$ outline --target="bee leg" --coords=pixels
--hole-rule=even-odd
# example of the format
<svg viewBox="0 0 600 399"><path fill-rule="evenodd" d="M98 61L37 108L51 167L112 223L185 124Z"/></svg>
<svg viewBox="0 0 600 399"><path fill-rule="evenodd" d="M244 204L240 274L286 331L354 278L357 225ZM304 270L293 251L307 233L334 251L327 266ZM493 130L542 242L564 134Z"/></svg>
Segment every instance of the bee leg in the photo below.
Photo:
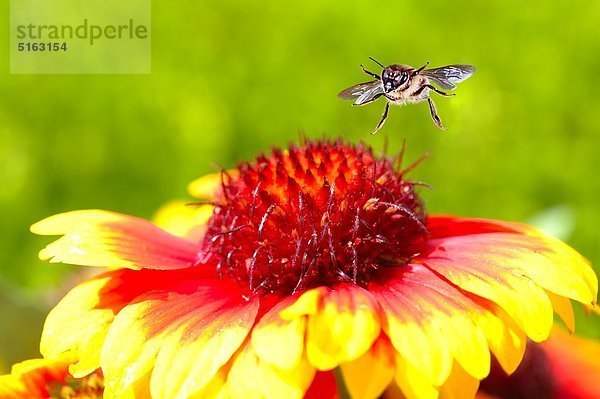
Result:
<svg viewBox="0 0 600 399"><path fill-rule="evenodd" d="M366 69L362 64L360 66L363 72L370 76L371 76L377 79L377 80L381 80L380 76L367 70Z"/></svg>
<svg viewBox="0 0 600 399"><path fill-rule="evenodd" d="M448 97L449 96L455 96L455 94L453 93L449 93L451 94L442 91L431 85L428 84L423 86L423 87L427 87L435 92L440 95Z"/></svg>
<svg viewBox="0 0 600 399"><path fill-rule="evenodd" d="M421 86L418 90L413 93L412 96L417 96L426 88L430 89L439 94L445 96L455 96L455 94L454 93L450 94L443 92L433 86L429 84L424 84L426 85Z"/></svg>
<svg viewBox="0 0 600 399"><path fill-rule="evenodd" d="M437 112L436 108L431 98L427 98L427 99L429 106L431 117L434 122L439 129L443 130L447 130L442 124Z"/></svg>
<svg viewBox="0 0 600 399"><path fill-rule="evenodd" d="M373 135L382 127L386 120L388 115L389 107L390 103L388 102L387 102L385 107L384 110L382 117L380 121L373 132L371 134Z"/></svg>

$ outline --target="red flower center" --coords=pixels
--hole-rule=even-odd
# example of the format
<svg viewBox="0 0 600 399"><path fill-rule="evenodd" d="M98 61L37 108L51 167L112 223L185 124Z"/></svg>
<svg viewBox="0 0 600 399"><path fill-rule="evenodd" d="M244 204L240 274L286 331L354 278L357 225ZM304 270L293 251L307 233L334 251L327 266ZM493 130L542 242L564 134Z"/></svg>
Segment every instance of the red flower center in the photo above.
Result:
<svg viewBox="0 0 600 399"><path fill-rule="evenodd" d="M381 269L404 264L416 254L426 232L424 221L425 216L422 204L414 189L415 182L405 180L405 172L394 167L394 159L385 157L377 159L371 149L361 145L356 146L339 142L311 142L302 147L293 146L284 151L275 149L270 156L259 156L254 162L241 164L235 177L224 173L221 193L218 199L204 239L204 261L214 262L220 276L226 275L235 279L253 291L287 294L321 285L332 286L340 282L349 282L364 286L378 274Z"/></svg>

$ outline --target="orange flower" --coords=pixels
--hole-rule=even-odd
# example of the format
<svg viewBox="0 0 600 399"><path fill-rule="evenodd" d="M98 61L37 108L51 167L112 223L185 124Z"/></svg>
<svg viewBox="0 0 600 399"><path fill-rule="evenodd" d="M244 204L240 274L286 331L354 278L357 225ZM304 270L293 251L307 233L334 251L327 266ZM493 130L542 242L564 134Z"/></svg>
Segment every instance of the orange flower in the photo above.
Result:
<svg viewBox="0 0 600 399"><path fill-rule="evenodd" d="M72 354L66 354L57 360L39 359L28 360L13 366L11 374L0 376L0 399L102 399L103 381L102 373L98 370L85 377L77 379L68 373L68 366L75 360Z"/></svg>
<svg viewBox="0 0 600 399"><path fill-rule="evenodd" d="M583 338L570 335L561 329L555 328L548 340L540 344L529 343L523 361L515 373L509 376L494 363L490 376L483 381L477 399L491 398L502 399L526 399L530 398L547 399L600 399L600 362L600 343Z"/></svg>
<svg viewBox="0 0 600 399"><path fill-rule="evenodd" d="M514 371L522 359L527 336L538 343L548 338L555 310L572 329L573 319L570 298L587 304L597 301L597 279L588 262L567 245L531 227L516 223L427 215L406 170L398 170L391 158L376 158L370 149L337 142L316 142L258 157L254 162L241 164L236 170L200 180L190 187L209 202L178 214L177 205L160 214L170 232L141 219L112 212L94 210L71 212L50 217L31 227L36 234L64 236L41 251L40 258L58 262L116 268L74 288L48 315L40 346L45 357L53 358L68 350L76 352L80 361L71 368L73 375L81 377L101 366L106 382L105 398L119 398L135 390L155 398L234 397L302 398L317 371L329 371L339 366L350 394L356 398L375 398L394 380L408 398L473 397L479 381L489 375L491 351L506 372Z"/></svg>

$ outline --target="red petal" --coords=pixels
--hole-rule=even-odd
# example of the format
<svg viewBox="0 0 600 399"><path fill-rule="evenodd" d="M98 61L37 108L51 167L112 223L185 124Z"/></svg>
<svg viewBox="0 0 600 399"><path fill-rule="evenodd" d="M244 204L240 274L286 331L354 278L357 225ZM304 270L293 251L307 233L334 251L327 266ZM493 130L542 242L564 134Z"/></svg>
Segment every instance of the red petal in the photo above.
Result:
<svg viewBox="0 0 600 399"><path fill-rule="evenodd" d="M339 399L340 396L334 372L332 371L320 371L322 372L317 372L311 385L306 393L305 399Z"/></svg>

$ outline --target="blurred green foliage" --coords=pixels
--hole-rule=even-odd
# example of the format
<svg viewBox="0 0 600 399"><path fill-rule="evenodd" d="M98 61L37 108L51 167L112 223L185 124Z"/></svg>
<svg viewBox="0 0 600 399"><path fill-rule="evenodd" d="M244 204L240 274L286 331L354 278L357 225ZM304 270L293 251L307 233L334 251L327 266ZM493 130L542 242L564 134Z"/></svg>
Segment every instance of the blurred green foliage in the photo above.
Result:
<svg viewBox="0 0 600 399"><path fill-rule="evenodd" d="M434 155L413 172L413 177L431 184L436 189L423 192L429 211L523 221L548 208L568 209L573 230L568 242L593 262L600 266L600 180L597 175L600 125L597 73L600 69L600 2L579 0L568 2L549 1L423 2L418 0L365 2L292 0L287 2L234 0L153 2L152 74L147 76L119 75L8 75L6 28L0 40L3 63L0 84L0 234L0 276L2 323L0 330L0 365L37 355L37 344L44 315L85 268L40 263L36 254L50 239L31 235L27 227L45 216L74 209L101 208L147 217L166 200L184 196L187 182L220 166L229 167L271 147L297 140L299 130L312 138L341 136L353 141L363 140L380 150L386 137L391 151L397 151L406 137L410 162L432 149ZM438 111L449 131L441 133L431 122L426 104L391 109L387 124L377 136L368 135L381 116L383 101L356 109L335 97L342 88L369 79L358 69L361 63L369 64L368 55L386 63L429 64L471 63L478 67L476 74L457 89L455 98L437 98ZM577 331L600 338L600 320L580 316ZM8 16L8 2L2 2L2 11Z"/></svg>

